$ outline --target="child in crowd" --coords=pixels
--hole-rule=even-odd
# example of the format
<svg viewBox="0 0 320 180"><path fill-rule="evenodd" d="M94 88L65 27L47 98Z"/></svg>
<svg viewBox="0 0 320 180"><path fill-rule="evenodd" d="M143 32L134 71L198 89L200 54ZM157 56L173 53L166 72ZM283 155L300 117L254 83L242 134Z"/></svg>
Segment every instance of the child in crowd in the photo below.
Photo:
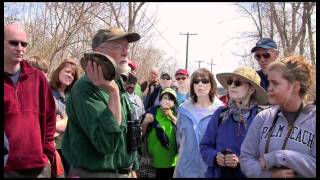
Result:
<svg viewBox="0 0 320 180"><path fill-rule="evenodd" d="M160 105L152 107L146 114L143 121L141 125L143 135L145 135L147 140L147 148L152 160L152 165L156 170L156 178L172 178L175 166L176 166L177 155L176 134L175 130L176 128L176 122L175 111L177 103L176 102L176 94L174 90L170 88L165 88L161 93L159 98L160 102Z"/></svg>

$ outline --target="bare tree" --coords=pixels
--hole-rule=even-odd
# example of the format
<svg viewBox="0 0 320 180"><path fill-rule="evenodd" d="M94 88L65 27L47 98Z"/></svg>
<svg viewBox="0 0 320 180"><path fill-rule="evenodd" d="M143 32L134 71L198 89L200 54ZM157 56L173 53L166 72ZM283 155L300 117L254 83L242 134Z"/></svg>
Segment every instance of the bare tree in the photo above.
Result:
<svg viewBox="0 0 320 180"><path fill-rule="evenodd" d="M316 64L315 61L316 57L315 56L315 50L313 40L312 23L311 19L312 13L313 10L315 6L315 2L309 2L309 4L307 6L307 16L308 20L307 18L308 35L309 44L310 50L311 62L314 66Z"/></svg>
<svg viewBox="0 0 320 180"><path fill-rule="evenodd" d="M66 2L48 2L46 3L5 3L5 22L18 21L24 24L29 37L30 45L26 54L28 56L36 55L49 60L50 65L49 69L49 73L57 66L62 59L70 57L81 58L84 52L91 51L91 40L97 30L111 26L121 27L126 31L135 31L142 35L141 40L135 43L129 44L132 46L130 55L139 65L145 59L151 62L150 66L143 68L139 72L148 71L148 68L158 61L162 60L162 53L140 53L143 52L157 52L150 42L152 41L152 35L149 31L156 22L155 14L151 15L147 15L147 3L141 2L78 2L74 3Z"/></svg>
<svg viewBox="0 0 320 180"><path fill-rule="evenodd" d="M272 2L264 3L259 3L240 3L236 4L242 12L248 15L253 21L257 28L257 30L252 39L257 42L256 36L260 38L265 34L271 38L277 40L278 37L280 40L279 46L284 57L297 53L301 55L308 56L310 57L312 63L315 64L315 51L313 45L312 31L316 29L312 26L311 17L313 8L315 7L315 3L307 2ZM308 26L308 38L306 38L306 32ZM308 48L311 52L306 51Z"/></svg>

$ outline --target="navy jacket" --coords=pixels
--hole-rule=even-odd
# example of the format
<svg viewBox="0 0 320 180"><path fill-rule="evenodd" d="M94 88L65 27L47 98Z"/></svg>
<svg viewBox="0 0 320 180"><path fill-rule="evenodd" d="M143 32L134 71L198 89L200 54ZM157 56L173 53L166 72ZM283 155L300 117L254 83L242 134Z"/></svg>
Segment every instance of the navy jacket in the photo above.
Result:
<svg viewBox="0 0 320 180"><path fill-rule="evenodd" d="M222 177L228 174L227 169L218 165L215 158L218 152L221 152L226 149L231 149L233 153L235 153L239 158L240 154L240 148L248 129L247 130L241 123L240 130L240 135L238 132L239 124L235 121L231 115L223 122L219 123L219 117L225 107L221 107L216 110L212 118L209 122L205 133L200 143L200 152L202 157L204 161L208 166L207 172L206 173L206 177ZM247 129L250 125L257 113L257 106L254 106L251 110L250 114L247 120ZM241 171L239 164L238 166L232 175L236 177L244 178L245 176Z"/></svg>

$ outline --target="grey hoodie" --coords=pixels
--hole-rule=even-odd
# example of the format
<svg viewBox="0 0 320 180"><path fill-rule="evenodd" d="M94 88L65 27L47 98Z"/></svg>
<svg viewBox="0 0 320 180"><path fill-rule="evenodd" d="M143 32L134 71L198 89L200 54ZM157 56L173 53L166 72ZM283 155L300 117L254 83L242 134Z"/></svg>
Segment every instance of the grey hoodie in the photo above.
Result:
<svg viewBox="0 0 320 180"><path fill-rule="evenodd" d="M275 126L275 128L271 136L269 146L268 153L265 155L265 147L268 131L271 126L276 114L280 107L278 106L274 106L262 111L256 116L248 130L247 134L241 146L240 165L242 170L247 177L271 177L271 173L270 168L274 166L281 167L279 166L284 166L293 170L297 173L297 177L316 177L316 107L312 105L309 105L304 107L295 122L290 136L289 137L285 150L281 150L283 143L288 131L288 124L282 112L279 113L279 118ZM267 170L263 170L258 160L260 156L264 156L267 168Z"/></svg>

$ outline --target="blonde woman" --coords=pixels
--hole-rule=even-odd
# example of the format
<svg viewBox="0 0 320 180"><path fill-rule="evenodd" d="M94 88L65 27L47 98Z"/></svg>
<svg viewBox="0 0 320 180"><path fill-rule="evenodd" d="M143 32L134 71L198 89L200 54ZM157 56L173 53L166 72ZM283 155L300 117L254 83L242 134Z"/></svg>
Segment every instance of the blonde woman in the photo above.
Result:
<svg viewBox="0 0 320 180"><path fill-rule="evenodd" d="M312 84L312 70L310 64L306 63L304 57L295 56L291 56L279 62L274 62L268 66L268 78L269 82L268 91L268 95L269 103L275 105L259 113L254 120L242 145L240 159L241 168L247 177L289 178L298 177L316 177L316 107L313 105L307 105L303 102L304 98Z"/></svg>

